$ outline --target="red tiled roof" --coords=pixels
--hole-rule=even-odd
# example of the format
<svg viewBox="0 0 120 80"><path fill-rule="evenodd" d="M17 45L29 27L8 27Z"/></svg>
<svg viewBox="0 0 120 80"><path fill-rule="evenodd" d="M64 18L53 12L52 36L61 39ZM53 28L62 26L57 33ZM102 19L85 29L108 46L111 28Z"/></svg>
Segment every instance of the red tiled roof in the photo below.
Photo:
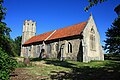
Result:
<svg viewBox="0 0 120 80"><path fill-rule="evenodd" d="M36 42L42 41L46 39L50 34L52 34L53 31L49 32L35 36L34 36L24 43L24 45Z"/></svg>
<svg viewBox="0 0 120 80"><path fill-rule="evenodd" d="M82 23L71 26L67 27L57 30L56 31L48 40L56 39L66 37L77 35L79 35L83 30L86 24L86 22L82 22Z"/></svg>
<svg viewBox="0 0 120 80"><path fill-rule="evenodd" d="M79 35L83 30L86 24L86 22L83 22L78 24L75 24L75 25L69 26L64 28L62 28L55 31L47 32L47 33L44 33L37 36L35 36L31 38L27 41L24 44L25 46L26 44L34 43L34 42L44 41L46 38L47 40L53 40L54 39L64 38L64 37L74 36L74 35ZM52 33L53 33L53 34ZM52 35L51 34L52 34ZM51 35L51 36L50 36ZM49 37L49 38L48 37ZM48 39L47 38L48 38Z"/></svg>

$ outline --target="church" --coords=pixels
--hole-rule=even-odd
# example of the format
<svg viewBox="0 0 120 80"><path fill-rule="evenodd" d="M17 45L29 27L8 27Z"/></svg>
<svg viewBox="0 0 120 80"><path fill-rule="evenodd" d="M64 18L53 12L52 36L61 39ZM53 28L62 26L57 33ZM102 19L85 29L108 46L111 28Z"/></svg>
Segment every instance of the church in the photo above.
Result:
<svg viewBox="0 0 120 80"><path fill-rule="evenodd" d="M74 25L69 26L56 30L55 30L38 35L36 35L36 22L35 22L31 20L25 20L23 26L22 38L21 53L21 57L44 58L49 58L63 60L71 60L84 62L88 62L92 60L104 60L104 52L100 43L100 36L97 27L93 18L92 14L90 14L90 16L88 20L84 22L79 23Z"/></svg>

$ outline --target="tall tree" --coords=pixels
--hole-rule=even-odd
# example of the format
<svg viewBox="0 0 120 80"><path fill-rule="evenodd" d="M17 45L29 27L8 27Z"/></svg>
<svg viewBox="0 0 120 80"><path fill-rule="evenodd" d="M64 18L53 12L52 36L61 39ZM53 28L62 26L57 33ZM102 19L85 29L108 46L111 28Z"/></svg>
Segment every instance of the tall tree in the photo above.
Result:
<svg viewBox="0 0 120 80"><path fill-rule="evenodd" d="M10 72L16 68L17 62L9 56L8 55L8 54L11 55L12 51L13 48L12 48L9 32L11 31L10 28L9 28L5 25L7 24L2 21L6 18L4 17L6 13L5 12L6 9L2 7L4 6L2 6L3 0L0 0L0 80L9 80L9 76L10 78L9 74L12 73Z"/></svg>
<svg viewBox="0 0 120 80"><path fill-rule="evenodd" d="M22 36L19 36L14 39L15 49L15 53L19 56L20 56L21 48L21 44Z"/></svg>
<svg viewBox="0 0 120 80"><path fill-rule="evenodd" d="M12 48L12 43L11 45L12 42L10 38L10 35L11 29L7 27L6 23L2 21L5 19L6 12L6 8L5 8L2 6L3 0L0 0L0 47L7 53L11 56L14 56L14 52Z"/></svg>
<svg viewBox="0 0 120 80"><path fill-rule="evenodd" d="M105 41L104 40L105 44L104 49L109 53L116 54L120 54L120 16L116 19L115 20L111 26L110 29L109 27L106 33L106 37L107 37Z"/></svg>
<svg viewBox="0 0 120 80"><path fill-rule="evenodd" d="M120 54L120 4L113 10L117 13L118 17L119 18L116 18L110 28L109 27L106 33L106 37L107 37L105 41L104 40L105 44L104 48L108 53L115 54Z"/></svg>
<svg viewBox="0 0 120 80"><path fill-rule="evenodd" d="M96 4L101 3L106 1L108 0L88 0L89 4L87 7L86 6L84 10L87 11L92 7L95 5L98 5Z"/></svg>

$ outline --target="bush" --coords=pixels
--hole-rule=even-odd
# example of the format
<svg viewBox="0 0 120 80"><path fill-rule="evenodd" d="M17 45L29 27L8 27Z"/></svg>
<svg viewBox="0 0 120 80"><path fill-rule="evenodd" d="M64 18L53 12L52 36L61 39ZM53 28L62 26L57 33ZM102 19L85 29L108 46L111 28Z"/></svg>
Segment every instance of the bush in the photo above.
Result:
<svg viewBox="0 0 120 80"><path fill-rule="evenodd" d="M17 61L10 57L9 57L7 53L5 53L0 47L0 80L8 80L10 76L11 71L13 71L17 66Z"/></svg>
<svg viewBox="0 0 120 80"><path fill-rule="evenodd" d="M105 60L115 60L120 61L120 54L105 54L104 56Z"/></svg>
<svg viewBox="0 0 120 80"><path fill-rule="evenodd" d="M19 62L17 66L17 68L22 68L27 66L23 63L25 62Z"/></svg>

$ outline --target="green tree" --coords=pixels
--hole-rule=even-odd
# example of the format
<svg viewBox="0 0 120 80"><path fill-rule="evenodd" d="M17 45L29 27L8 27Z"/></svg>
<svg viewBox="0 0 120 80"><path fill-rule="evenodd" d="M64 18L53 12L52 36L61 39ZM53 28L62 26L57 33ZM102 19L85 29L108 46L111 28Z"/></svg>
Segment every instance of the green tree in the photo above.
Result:
<svg viewBox="0 0 120 80"><path fill-rule="evenodd" d="M10 38L10 34L9 34L11 31L11 29L6 26L8 25L4 22L3 21L5 18L6 12L6 8L5 8L2 6L3 0L0 0L0 47L7 53L11 56L16 56L13 54L15 54L12 48L12 42Z"/></svg>
<svg viewBox="0 0 120 80"><path fill-rule="evenodd" d="M0 80L9 80L9 74L10 74L12 70L14 70L17 64L17 62L8 55L14 56L13 55L13 51L11 50L13 50L12 46L12 42L10 38L10 34L9 34L11 30L11 29L7 27L5 22L2 21L6 18L4 17L6 14L6 8L5 8L2 6L3 0L0 0Z"/></svg>
<svg viewBox="0 0 120 80"><path fill-rule="evenodd" d="M111 26L110 29L109 27L106 33L106 37L107 37L105 41L104 40L105 44L104 49L109 53L110 53L114 54L112 53L116 54L120 54L120 16L116 19L115 20Z"/></svg>
<svg viewBox="0 0 120 80"><path fill-rule="evenodd" d="M22 36L19 36L14 39L15 49L15 53L19 56L20 56L21 48L21 44Z"/></svg>
<svg viewBox="0 0 120 80"><path fill-rule="evenodd" d="M118 18L115 19L110 28L109 27L106 33L106 37L107 37L105 41L104 40L105 44L104 48L106 51L107 52L113 54L120 54L120 13L119 15L120 9L120 4L113 10L117 13L118 17Z"/></svg>
<svg viewBox="0 0 120 80"><path fill-rule="evenodd" d="M89 4L87 7L86 6L84 10L87 11L92 7L95 5L98 5L96 4L101 3L106 1L108 0L88 0Z"/></svg>
<svg viewBox="0 0 120 80"><path fill-rule="evenodd" d="M12 71L17 67L17 63L13 58L9 57L7 53L6 54L4 50L1 49L3 48L0 48L0 80L9 80L10 75L9 75L11 72Z"/></svg>

